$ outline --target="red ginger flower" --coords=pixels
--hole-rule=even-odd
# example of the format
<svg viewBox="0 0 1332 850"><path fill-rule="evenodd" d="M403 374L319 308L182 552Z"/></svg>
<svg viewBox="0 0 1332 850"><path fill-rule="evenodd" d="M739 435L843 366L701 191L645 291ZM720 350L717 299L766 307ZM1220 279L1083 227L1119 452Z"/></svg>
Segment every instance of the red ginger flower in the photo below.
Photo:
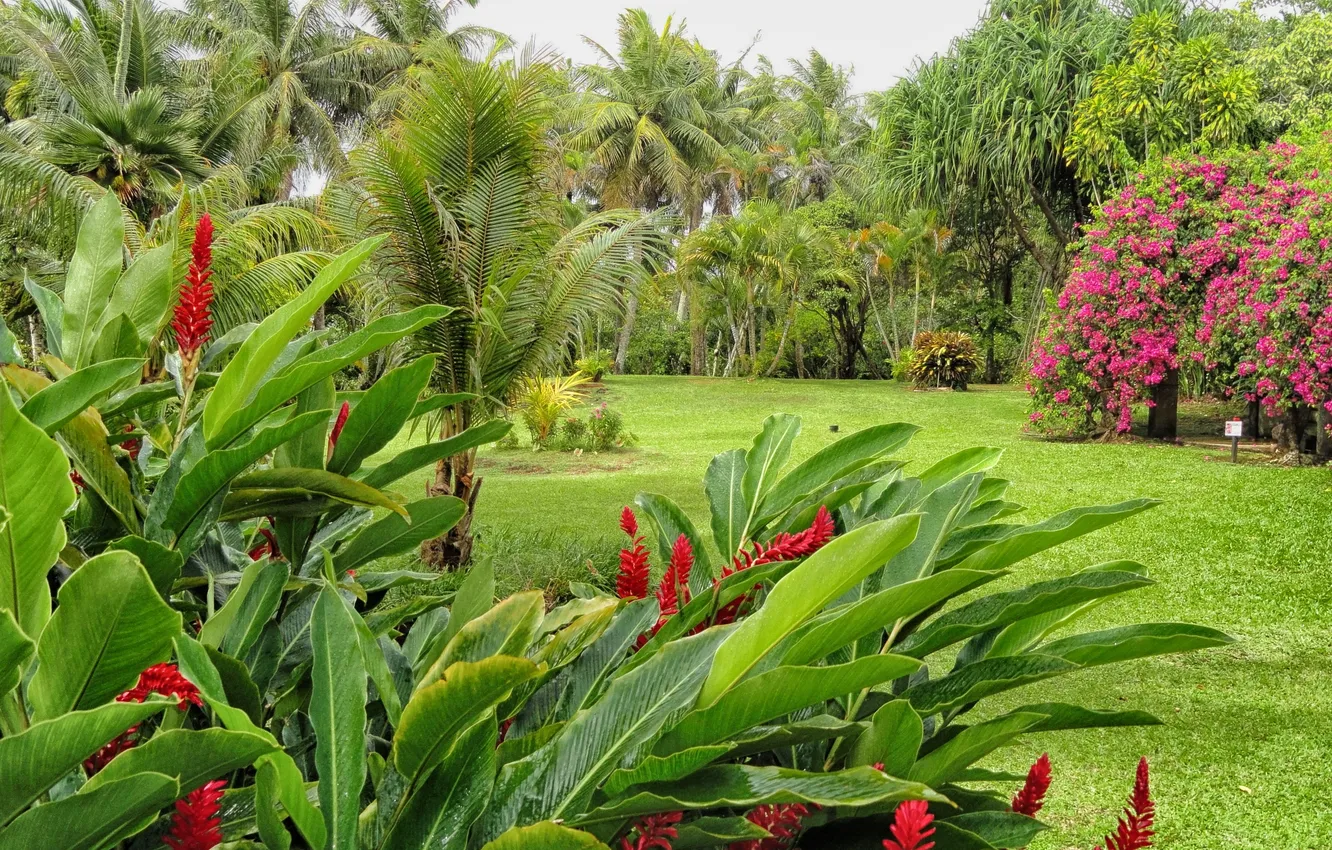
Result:
<svg viewBox="0 0 1332 850"><path fill-rule="evenodd" d="M660 583L657 592L662 618L677 613L680 607L690 601L689 581L694 562L694 555L687 535L681 534L673 545L668 568Z"/></svg>
<svg viewBox="0 0 1332 850"><path fill-rule="evenodd" d="M1105 838L1104 850L1143 850L1152 846L1155 805L1151 797L1149 783L1149 771L1147 759L1143 757L1140 761L1137 770L1134 788L1128 806L1119 820L1116 833Z"/></svg>
<svg viewBox="0 0 1332 850"><path fill-rule="evenodd" d="M163 837L163 843L174 850L211 850L222 842L221 821L219 806L225 781L214 780L191 792L184 798L176 802L170 833Z"/></svg>
<svg viewBox="0 0 1332 850"><path fill-rule="evenodd" d="M619 556L620 564L617 580L617 596L626 599L638 599L645 598L648 592L649 574L648 552L643 545L643 538L639 535L636 518L629 508L625 507L621 515L620 526L631 539L632 548L622 549Z"/></svg>
<svg viewBox="0 0 1332 850"><path fill-rule="evenodd" d="M140 438L135 437L127 440L119 444L121 448L125 449L132 460L137 461L141 450L142 442ZM122 429L126 432L133 432L135 426L128 424Z"/></svg>
<svg viewBox="0 0 1332 850"><path fill-rule="evenodd" d="M835 534L835 524L825 505L820 507L810 527L796 534L781 533L767 546L754 541L752 549L743 549L733 560L732 565L723 568L722 578L759 565L793 560L810 555L822 548ZM747 595L741 595L717 611L712 621L715 626L735 622L748 599Z"/></svg>
<svg viewBox="0 0 1332 850"><path fill-rule="evenodd" d="M729 850L787 850L792 847L802 832L802 819L811 814L807 806L797 803L778 803L780 804L761 805L750 811L746 816L749 821L763 828L771 834L770 838L746 840L729 844Z"/></svg>
<svg viewBox="0 0 1332 850"><path fill-rule="evenodd" d="M272 532L267 528L261 528L258 533L266 539L249 550L249 556L252 560L256 560L267 555L276 560L282 557L277 540ZM355 575L354 571L348 571L348 575Z"/></svg>
<svg viewBox="0 0 1332 850"><path fill-rule="evenodd" d="M192 365L199 350L208 340L212 324L210 307L214 292L210 281L211 273L213 227L210 216L206 213L200 217L195 230L191 260L185 285L181 288L172 323L182 363Z"/></svg>
<svg viewBox="0 0 1332 850"><path fill-rule="evenodd" d="M151 694L175 696L179 701L177 708L185 712L191 704L202 707L203 703L197 688L180 674L176 665L167 662L151 666L141 673L135 687L117 696L115 701L143 703ZM101 748L84 762L85 769L90 776L102 769L118 754L135 746L138 725L131 727Z"/></svg>
<svg viewBox="0 0 1332 850"><path fill-rule="evenodd" d="M628 537L632 539L638 537L638 526L635 514L627 505L622 510L619 523L620 527Z"/></svg>
<svg viewBox="0 0 1332 850"><path fill-rule="evenodd" d="M344 401L337 416L329 436L328 451L328 456L331 459L338 441L342 432L349 415L349 403Z"/></svg>
<svg viewBox="0 0 1332 850"><path fill-rule="evenodd" d="M638 836L633 842L628 835L622 838L620 844L621 850L672 850L671 839L678 837L678 831L675 826L682 820L683 813L679 811L646 816L635 824L631 833Z"/></svg>
<svg viewBox="0 0 1332 850"><path fill-rule="evenodd" d="M1041 756L1030 768L1024 786L1013 799L1011 807L1013 812L1033 817L1040 811L1051 782L1051 767L1048 753Z"/></svg>
<svg viewBox="0 0 1332 850"><path fill-rule="evenodd" d="M928 825L934 820L934 816L928 813L928 803L922 799L902 802L896 809L894 823L890 830L893 838L883 840L884 850L931 850L936 844L932 841L926 841L936 830Z"/></svg>

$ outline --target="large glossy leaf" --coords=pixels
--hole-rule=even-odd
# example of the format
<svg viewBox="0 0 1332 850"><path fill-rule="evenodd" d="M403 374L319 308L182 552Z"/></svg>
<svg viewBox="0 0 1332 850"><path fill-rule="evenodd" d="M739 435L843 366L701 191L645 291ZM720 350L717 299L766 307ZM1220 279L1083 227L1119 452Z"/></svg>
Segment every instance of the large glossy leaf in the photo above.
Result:
<svg viewBox="0 0 1332 850"><path fill-rule="evenodd" d="M381 449L394 439L413 411L417 398L428 383L436 360L432 357L421 357L407 365L390 371L378 380L364 395L350 412L327 468L331 471L351 476L359 469L363 461Z"/></svg>
<svg viewBox="0 0 1332 850"><path fill-rule="evenodd" d="M253 733L216 728L200 730L173 729L159 732L146 741L121 753L88 781L81 790L85 792L143 771L170 775L178 781L182 796L206 783L251 765L262 756L276 751L278 747L271 738Z"/></svg>
<svg viewBox="0 0 1332 850"><path fill-rule="evenodd" d="M924 496L964 475L984 472L994 467L1002 456L1004 450L991 447L972 447L960 451L937 462L918 476L921 483L920 496Z"/></svg>
<svg viewBox="0 0 1332 850"><path fill-rule="evenodd" d="M724 561L730 562L744 543L744 533L749 510L744 498L743 480L746 472L746 453L741 448L717 454L711 462L704 476L704 489L709 503L714 542Z"/></svg>
<svg viewBox="0 0 1332 850"><path fill-rule="evenodd" d="M1151 580L1135 573L1091 570L984 597L940 615L895 647L897 652L919 658L971 636L999 628L1022 619L1066 606L1079 604L1152 584Z"/></svg>
<svg viewBox="0 0 1332 850"><path fill-rule="evenodd" d="M774 516L784 511L799 499L875 460L906 445L919 430L919 426L901 423L893 423L870 427L849 435L822 449L795 467L775 484L765 497L762 512L765 516Z"/></svg>
<svg viewBox="0 0 1332 850"><path fill-rule="evenodd" d="M404 644L404 652L412 663L414 675L418 685L462 627L491 609L494 604L495 584L493 561L488 557L481 557L471 568L458 591L452 608L447 612L444 624L438 630L431 627L429 636L423 627L431 625L429 621L417 621ZM441 668L435 671L436 676L443 672Z"/></svg>
<svg viewBox="0 0 1332 850"><path fill-rule="evenodd" d="M769 803L813 803L822 806L865 806L914 799L944 802L946 798L922 784L891 777L868 766L827 773L813 773L778 767L759 767L744 765L719 765L702 769L681 781L642 786L629 795L570 821L576 824L590 824L670 811L708 809L722 807L742 809Z"/></svg>
<svg viewBox="0 0 1332 850"><path fill-rule="evenodd" d="M679 780L704 767L727 753L731 748L725 744L695 747L672 752L665 756L647 756L631 768L614 770L607 779L602 789L603 793L614 798L631 787L648 783Z"/></svg>
<svg viewBox="0 0 1332 850"><path fill-rule="evenodd" d="M163 601L137 559L127 552L110 551L89 560L62 586L58 594L59 604L38 644L39 667L28 688L36 720L49 719L71 710L97 707L134 686L142 670L169 657L173 638L181 631L181 616Z"/></svg>
<svg viewBox="0 0 1332 850"><path fill-rule="evenodd" d="M35 649L33 641L27 637L19 627L10 611L0 607L0 699L4 699L20 682L23 672ZM5 519L0 515L0 527Z"/></svg>
<svg viewBox="0 0 1332 850"><path fill-rule="evenodd" d="M109 839L129 837L123 833L136 827L146 827L156 812L179 797L179 786L172 777L153 773L141 773L134 776L31 809L0 833L0 847L28 850L93 850Z"/></svg>
<svg viewBox="0 0 1332 850"><path fill-rule="evenodd" d="M145 344L152 340L163 326L172 296L172 276L174 269L174 245L166 244L141 252L116 281L105 311L106 318L125 315L141 343ZM104 321L101 330L109 323Z"/></svg>
<svg viewBox="0 0 1332 850"><path fill-rule="evenodd" d="M319 799L331 850L359 850L357 831L361 792L366 778L365 744L367 677L361 654L355 650L357 635L347 608L333 588L325 587L320 592L312 618L313 669L309 713L316 740L315 761L319 776Z"/></svg>
<svg viewBox="0 0 1332 850"><path fill-rule="evenodd" d="M828 714L820 714L804 720L790 721L779 721L774 724L756 726L732 737L728 742L728 756L732 759L754 754L768 752L834 738L856 739L868 724L858 721L847 721Z"/></svg>
<svg viewBox="0 0 1332 850"><path fill-rule="evenodd" d="M268 561L253 562L245 568L240 580L231 591L224 605L208 618L198 633L198 641L205 646L213 648L220 648L223 640L242 607L251 589L264 573Z"/></svg>
<svg viewBox="0 0 1332 850"><path fill-rule="evenodd" d="M46 348L57 357L63 356L61 329L63 324L64 306L58 295L33 281L25 275L24 288L29 294L37 308L45 330Z"/></svg>
<svg viewBox="0 0 1332 850"><path fill-rule="evenodd" d="M777 413L766 418L747 455L742 482L743 497L747 510L741 541L742 546L754 527L762 502L777 481L781 470L789 459L792 443L801 430L801 419L795 415Z"/></svg>
<svg viewBox="0 0 1332 850"><path fill-rule="evenodd" d="M964 568L981 570L1001 569L1047 549L1111 524L1118 522L1160 504L1156 499L1135 499L1108 506L1081 507L1069 510L1036 524L1022 526L1002 539L970 555L958 565Z"/></svg>
<svg viewBox="0 0 1332 850"><path fill-rule="evenodd" d="M728 847L738 845L744 847L754 846L743 842L755 842L772 837L769 832L746 818L737 816L728 818L716 817L704 817L679 825L677 837L671 841L672 850L711 850L718 847Z"/></svg>
<svg viewBox="0 0 1332 850"><path fill-rule="evenodd" d="M699 707L706 707L714 703L744 677L765 655L811 616L839 597L885 563L914 539L919 523L918 517L910 515L866 525L834 539L786 575L773 587L763 607L741 623L725 642L699 696Z"/></svg>
<svg viewBox="0 0 1332 850"><path fill-rule="evenodd" d="M137 558L148 573L155 587L164 599L168 598L175 582L180 576L185 558L179 552L172 550L161 544L138 536L132 535L117 539L107 545L107 550L120 550L129 552Z"/></svg>
<svg viewBox="0 0 1332 850"><path fill-rule="evenodd" d="M960 476L930 491L914 509L922 514L919 532L913 543L890 561L881 572L866 583L874 587L889 587L923 578L935 572L940 553L974 498L982 478L981 473L969 473Z"/></svg>
<svg viewBox="0 0 1332 850"><path fill-rule="evenodd" d="M817 617L797 633L783 656L783 663L797 665L808 664L876 630L887 628L900 619L912 617L938 603L1003 574L953 569L924 578L898 585L863 598L853 603L832 609Z"/></svg>
<svg viewBox="0 0 1332 850"><path fill-rule="evenodd" d="M461 500L451 496L438 496L405 505L410 521L397 514L388 514L367 526L346 544L334 558L334 567L340 575L351 569L359 569L366 564L414 549L422 542L442 535L455 525L465 515L466 507Z"/></svg>
<svg viewBox="0 0 1332 850"><path fill-rule="evenodd" d="M92 207L84 217L78 232L75 249L66 274L61 338L63 359L76 369L89 365L98 334L111 301L113 290L122 270L124 229L119 203L112 193L108 193Z"/></svg>
<svg viewBox="0 0 1332 850"><path fill-rule="evenodd" d="M822 703L837 696L854 693L915 672L921 666L919 662L896 655L885 654L864 657L847 664L817 667L779 667L757 675L736 685L714 703L689 715L658 742L656 752L661 754L722 741L750 727L811 705Z"/></svg>
<svg viewBox="0 0 1332 850"><path fill-rule="evenodd" d="M1048 827L1033 818L1012 812L990 811L975 811L952 816L938 822L943 831L939 835L951 838L955 829L981 838L986 845L997 848L1024 848L1030 845L1037 835ZM942 846L953 847L953 842Z"/></svg>
<svg viewBox="0 0 1332 850"><path fill-rule="evenodd" d="M232 480L232 491L224 502L222 514L224 518L257 515L251 512L266 497L301 494L309 500L331 500L351 505L386 509L405 516L406 509L381 491L367 484L323 470L290 467L258 470L241 475Z"/></svg>
<svg viewBox="0 0 1332 850"><path fill-rule="evenodd" d="M75 490L68 476L69 464L59 446L18 412L7 388L0 386L0 510L7 522L0 523L0 610L8 611L25 634L34 641L39 636L51 613L51 600L47 574L67 540L62 517L75 500Z"/></svg>
<svg viewBox="0 0 1332 850"><path fill-rule="evenodd" d="M512 423L501 420L492 420L480 425L472 427L453 437L404 450L393 458L367 472L362 470L358 478L373 487L385 487L421 468L441 460L502 439L512 429Z"/></svg>
<svg viewBox="0 0 1332 850"><path fill-rule="evenodd" d="M356 631L358 645L366 672L378 691L378 696L391 725L395 727L399 724L402 707L398 687L383 648L371 632L368 625L356 610L351 600L340 594L343 603L347 610L348 617ZM386 641L394 650L398 645Z"/></svg>
<svg viewBox="0 0 1332 850"><path fill-rule="evenodd" d="M717 628L671 643L644 665L613 680L602 697L570 719L563 734L527 758L503 766L497 785L495 802L482 820L484 836L494 836L514 825L556 818L569 818L587 809L597 788L627 755L653 739L671 716L693 703L715 653L729 629Z"/></svg>
<svg viewBox="0 0 1332 850"><path fill-rule="evenodd" d="M391 820L382 845L383 850L466 850L469 828L479 818L490 795L495 774L497 726L493 718L486 717L461 734L444 760L406 800Z"/></svg>
<svg viewBox="0 0 1332 850"><path fill-rule="evenodd" d="M1045 719L1044 715L1029 713L1015 713L974 725L962 731L941 746L919 759L907 777L931 786L937 786L955 779L965 769L984 756L1005 745L1022 733L1032 728Z"/></svg>
<svg viewBox="0 0 1332 850"><path fill-rule="evenodd" d="M1001 629L991 642L985 654L989 656L1014 655L1027 651L1052 634L1090 611L1102 602L1104 598L1050 610L1025 618ZM1087 568L1088 571L1125 572L1146 576L1147 568L1140 563L1124 560L1101 563Z"/></svg>
<svg viewBox="0 0 1332 850"><path fill-rule="evenodd" d="M226 445L293 397L367 355L387 346L448 314L452 308L435 305L427 305L408 312L383 317L372 322L362 329L327 347L315 349L259 385L251 399L233 413L208 440L209 447Z"/></svg>
<svg viewBox="0 0 1332 850"><path fill-rule="evenodd" d="M480 720L514 688L538 675L540 667L528 659L497 655L472 662L461 661L447 668L442 679L418 690L404 708L394 742L392 755L395 767L410 788L414 787L445 758L460 733Z"/></svg>
<svg viewBox="0 0 1332 850"><path fill-rule="evenodd" d="M545 822L523 827L516 827L507 831L496 839L485 844L482 850L610 850L603 843L590 834L553 823Z"/></svg>
<svg viewBox="0 0 1332 850"><path fill-rule="evenodd" d="M0 784L0 825L8 823L64 776L104 745L129 728L174 704L166 699L154 699L141 704L112 702L90 710L70 712L48 720L37 722L21 733L0 738L0 774L5 778Z"/></svg>
<svg viewBox="0 0 1332 850"><path fill-rule="evenodd" d="M24 359L16 337L4 321L3 316L0 316L0 364L22 364Z"/></svg>
<svg viewBox="0 0 1332 850"><path fill-rule="evenodd" d="M847 759L848 766L882 765L882 770L892 776L908 777L923 740L924 732L922 719L906 700L893 700L880 707L875 713L868 728L854 742Z"/></svg>
<svg viewBox="0 0 1332 850"><path fill-rule="evenodd" d="M422 678L421 687L438 681L451 665L459 661L475 662L493 656L523 657L537 636L544 611L544 594L539 591L527 591L508 598L484 613L470 620L460 627Z"/></svg>
<svg viewBox="0 0 1332 850"><path fill-rule="evenodd" d="M1026 730L1032 732L1060 731L1071 729L1161 725L1161 721L1149 713L1136 710L1119 711L1090 709L1065 703L1038 703L1019 707L1009 713L1032 713L1044 715L1046 719Z"/></svg>
<svg viewBox="0 0 1332 850"><path fill-rule="evenodd" d="M1072 636L1041 645L1036 651L1043 655L1059 657L1075 664L1088 667L1159 655L1183 652L1226 645L1233 642L1233 638L1215 629L1184 623L1153 623L1126 626Z"/></svg>
<svg viewBox="0 0 1332 850"><path fill-rule="evenodd" d="M142 359L127 357L94 364L78 370L67 377L42 389L25 402L22 409L23 415L49 435L54 433L90 406L124 388L128 382L136 382L143 366Z"/></svg>
<svg viewBox="0 0 1332 850"><path fill-rule="evenodd" d="M277 768L272 761L264 760L257 766L255 782L255 803L256 825L260 837L267 850L290 850L292 842L290 834L283 825L283 818L279 812L280 796L280 779Z"/></svg>
<svg viewBox="0 0 1332 850"><path fill-rule="evenodd" d="M240 600L223 636L219 647L223 653L236 658L244 658L277 612L282 599L283 589L290 576L289 565L283 561L264 560L248 567L246 572L256 572L252 585Z"/></svg>
<svg viewBox="0 0 1332 850"><path fill-rule="evenodd" d="M220 376L207 401L203 416L205 437L210 445L217 445L219 434L235 412L246 402L287 345L307 324L316 311L383 241L383 236L364 240L323 267L307 287L296 297L267 317L246 339ZM286 397L293 397L299 389Z"/></svg>
<svg viewBox="0 0 1332 850"><path fill-rule="evenodd" d="M1026 684L1081 669L1078 665L1060 658L1041 654L1029 654L988 659L972 663L941 678L919 684L907 690L904 695L922 716L959 707L996 693Z"/></svg>
<svg viewBox="0 0 1332 850"><path fill-rule="evenodd" d="M651 521L657 532L657 552L669 553L679 536L683 534L688 539L697 561L696 568L691 572L690 591L695 596L707 590L712 580L712 570L707 567L706 552L702 538L690 519L678 505L666 496L650 493L640 493L634 498L635 503Z"/></svg>

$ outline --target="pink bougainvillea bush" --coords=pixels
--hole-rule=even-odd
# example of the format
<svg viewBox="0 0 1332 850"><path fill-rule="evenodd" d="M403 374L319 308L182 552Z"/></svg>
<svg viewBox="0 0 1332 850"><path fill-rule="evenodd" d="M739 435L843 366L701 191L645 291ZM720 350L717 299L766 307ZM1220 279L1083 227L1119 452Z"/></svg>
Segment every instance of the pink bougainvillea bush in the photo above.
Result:
<svg viewBox="0 0 1332 850"><path fill-rule="evenodd" d="M1085 231L1068 280L1030 363L1033 428L1048 434L1081 436L1130 429L1133 404L1151 401L1152 389L1188 359L1202 365L1227 394L1241 393L1274 417L1332 406L1332 226L1325 222L1332 195L1324 164L1332 159L1332 137L1324 135L1296 144L1282 141L1261 150L1159 163L1102 206Z"/></svg>

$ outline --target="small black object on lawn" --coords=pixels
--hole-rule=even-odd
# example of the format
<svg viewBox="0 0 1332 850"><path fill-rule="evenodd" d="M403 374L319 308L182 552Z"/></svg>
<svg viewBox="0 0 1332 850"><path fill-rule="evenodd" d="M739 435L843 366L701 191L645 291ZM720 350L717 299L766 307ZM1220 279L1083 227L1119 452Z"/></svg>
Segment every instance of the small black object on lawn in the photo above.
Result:
<svg viewBox="0 0 1332 850"><path fill-rule="evenodd" d="M830 432L837 433L839 430L839 425L835 424L831 424L829 427Z"/></svg>

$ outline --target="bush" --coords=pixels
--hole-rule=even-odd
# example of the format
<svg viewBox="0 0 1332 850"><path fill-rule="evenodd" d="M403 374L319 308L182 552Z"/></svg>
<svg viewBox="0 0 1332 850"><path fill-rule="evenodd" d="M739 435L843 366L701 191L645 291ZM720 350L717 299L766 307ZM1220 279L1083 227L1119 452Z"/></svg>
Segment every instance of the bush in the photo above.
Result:
<svg viewBox="0 0 1332 850"><path fill-rule="evenodd" d="M582 389L589 379L579 372L571 376L559 378L537 377L524 379L517 387L511 403L520 413L531 438L534 451L547 448L556 426L563 414L583 399Z"/></svg>
<svg viewBox="0 0 1332 850"><path fill-rule="evenodd" d="M575 361L576 370L589 376L593 382L600 382L605 374L613 370L614 362L612 352L604 349L599 349Z"/></svg>
<svg viewBox="0 0 1332 850"><path fill-rule="evenodd" d="M633 437L623 429L623 416L617 411L611 410L606 402L604 402L592 410L587 421L587 427L590 434L592 450L598 452L624 447L632 443Z"/></svg>
<svg viewBox="0 0 1332 850"><path fill-rule="evenodd" d="M929 331L918 333L914 341L906 372L917 387L947 387L958 390L965 390L971 377L979 366L978 352L972 338L966 333L947 331Z"/></svg>
<svg viewBox="0 0 1332 850"><path fill-rule="evenodd" d="M687 323L678 321L666 298L648 286L640 291L640 304L626 357L626 371L631 374L677 375L688 374L691 362L691 341Z"/></svg>
<svg viewBox="0 0 1332 850"><path fill-rule="evenodd" d="M911 348L906 348L901 351L896 361L891 361L892 373L893 379L902 383L906 383L912 380L912 364L914 356L914 350Z"/></svg>

